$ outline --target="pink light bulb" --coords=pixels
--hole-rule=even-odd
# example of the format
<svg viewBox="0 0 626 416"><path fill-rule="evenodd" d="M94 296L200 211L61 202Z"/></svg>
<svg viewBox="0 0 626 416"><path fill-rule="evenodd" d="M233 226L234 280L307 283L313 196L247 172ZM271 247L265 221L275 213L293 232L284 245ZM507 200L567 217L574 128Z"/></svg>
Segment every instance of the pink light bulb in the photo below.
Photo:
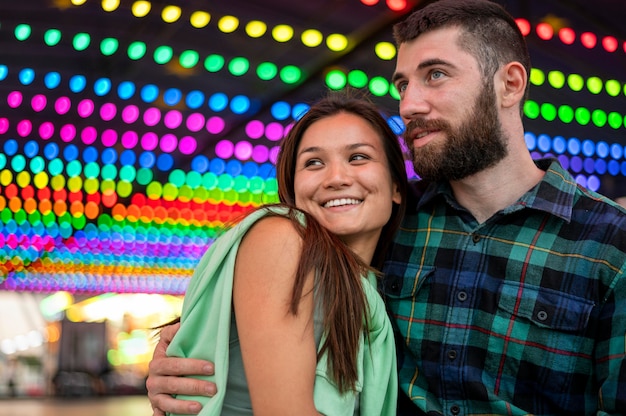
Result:
<svg viewBox="0 0 626 416"><path fill-rule="evenodd" d="M221 133L224 129L225 128L225 124L224 120L220 117L215 116L208 119L206 127L208 132L212 134L217 134Z"/></svg>
<svg viewBox="0 0 626 416"><path fill-rule="evenodd" d="M222 140L216 144L215 151L217 156L223 159L227 159L232 157L234 152L234 147L233 143L227 140Z"/></svg>
<svg viewBox="0 0 626 416"><path fill-rule="evenodd" d="M95 141L97 137L97 130L92 126L87 126L82 130L81 135L81 139L84 144L89 145L95 142Z"/></svg>
<svg viewBox="0 0 626 416"><path fill-rule="evenodd" d="M116 131L112 129L108 129L102 132L101 139L102 143L107 147L113 147L117 142L118 136Z"/></svg>
<svg viewBox="0 0 626 416"><path fill-rule="evenodd" d="M22 137L26 137L31 133L32 129L32 124L30 120L21 120L17 125L17 130L18 134Z"/></svg>
<svg viewBox="0 0 626 416"><path fill-rule="evenodd" d="M67 125L62 126L60 130L60 135L62 140L66 142L70 142L71 141L75 138L76 134L76 129L74 125L70 124L65 124Z"/></svg>
<svg viewBox="0 0 626 416"><path fill-rule="evenodd" d="M31 107L32 107L34 111L39 112L45 109L45 108L47 104L47 99L45 95L41 94L36 94L31 100Z"/></svg>
<svg viewBox="0 0 626 416"><path fill-rule="evenodd" d="M278 146L274 146L276 147L271 148L269 152L269 160L272 162L270 163L276 164L280 148Z"/></svg>
<svg viewBox="0 0 626 416"><path fill-rule="evenodd" d="M189 130L195 132L200 131L203 127L205 123L205 116L200 113L194 113L189 115L186 121L186 125Z"/></svg>
<svg viewBox="0 0 626 416"><path fill-rule="evenodd" d="M66 114L69 110L71 107L71 102L69 98L67 97L60 97L56 100L55 104L55 108L56 112L60 115Z"/></svg>
<svg viewBox="0 0 626 416"><path fill-rule="evenodd" d="M141 141L141 145L143 149L149 151L153 150L157 147L158 143L158 136L153 132L147 132L142 136Z"/></svg>
<svg viewBox="0 0 626 416"><path fill-rule="evenodd" d="M130 105L126 107L125 107L123 111L122 112L122 119L125 123L129 124L133 123L138 119L139 115L139 111L136 105Z"/></svg>
<svg viewBox="0 0 626 416"><path fill-rule="evenodd" d="M135 147L137 145L138 141L138 135L136 132L132 131L127 131L122 134L121 141L122 145L127 149L131 149Z"/></svg>
<svg viewBox="0 0 626 416"><path fill-rule="evenodd" d="M51 138L54 133L54 125L50 122L47 121L42 123L39 128L39 133L40 137L44 140L47 140Z"/></svg>
<svg viewBox="0 0 626 416"><path fill-rule="evenodd" d="M8 105L12 108L16 108L20 106L23 98L21 93L17 91L12 91L14 92L9 93L7 97L7 101Z"/></svg>
<svg viewBox="0 0 626 416"><path fill-rule="evenodd" d="M283 138L284 130L283 126L279 123L275 122L270 122L267 126L265 130L265 134L268 139L272 141L277 141L282 139Z"/></svg>
<svg viewBox="0 0 626 416"><path fill-rule="evenodd" d="M247 136L252 139L257 139L261 137L263 135L264 127L263 123L259 120L252 120L247 124L245 129L246 133Z"/></svg>
<svg viewBox="0 0 626 416"><path fill-rule="evenodd" d="M115 104L111 103L105 103L100 109L100 115L101 119L105 121L109 121L113 119L116 115L117 111L117 108Z"/></svg>
<svg viewBox="0 0 626 416"><path fill-rule="evenodd" d="M165 134L161 139L160 143L160 147L163 152L170 153L174 151L177 147L178 143L178 140L175 135L171 134Z"/></svg>
<svg viewBox="0 0 626 416"><path fill-rule="evenodd" d="M194 153L197 147L197 142L195 138L191 136L185 136L183 137L182 137L179 143L179 150L182 154L189 155Z"/></svg>
<svg viewBox="0 0 626 416"><path fill-rule="evenodd" d="M93 112L94 110L94 104L92 100L88 99L83 99L85 100L80 101L77 107L77 111L80 117L85 118L89 117Z"/></svg>
<svg viewBox="0 0 626 416"><path fill-rule="evenodd" d="M1 119L0 117L0 134L3 134L7 132L10 125L9 120L6 118L2 117Z"/></svg>
<svg viewBox="0 0 626 416"><path fill-rule="evenodd" d="M159 123L161 117L161 113L159 109L155 108L149 108L144 112L143 119L144 123L148 126L153 126Z"/></svg>
<svg viewBox="0 0 626 416"><path fill-rule="evenodd" d="M164 123L168 128L173 129L177 128L182 122L182 115L179 111L175 110L171 110L166 113L164 119Z"/></svg>
<svg viewBox="0 0 626 416"><path fill-rule="evenodd" d="M269 150L266 146L262 145L255 145L252 154L252 158L254 162L260 163L264 163L268 161L269 155Z"/></svg>
<svg viewBox="0 0 626 416"><path fill-rule="evenodd" d="M236 158L240 160L247 160L251 157L253 149L253 147L249 142L245 141L240 141L235 144L235 146L234 153Z"/></svg>

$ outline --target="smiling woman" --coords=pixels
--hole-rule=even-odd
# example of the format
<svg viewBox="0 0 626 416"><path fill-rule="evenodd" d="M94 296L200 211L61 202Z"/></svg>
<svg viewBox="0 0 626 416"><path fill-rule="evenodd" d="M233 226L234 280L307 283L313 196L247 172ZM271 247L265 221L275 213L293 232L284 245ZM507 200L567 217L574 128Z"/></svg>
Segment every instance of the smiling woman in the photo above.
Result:
<svg viewBox="0 0 626 416"><path fill-rule="evenodd" d="M296 159L295 185L296 205L315 216L322 226L330 230L349 246L363 261L370 263L382 229L390 217L392 206L389 201L399 204L401 200L397 187L393 182L381 140L368 122L360 116L348 113L340 113L318 121L309 127L302 137ZM329 134L329 131L342 132L339 134Z"/></svg>
<svg viewBox="0 0 626 416"><path fill-rule="evenodd" d="M216 376L206 379L216 383L217 393L212 399L193 397L203 403L202 414L242 415L253 414L335 414L339 411L377 416L394 414L397 390L395 352L392 330L376 285L377 271L369 265L380 265L383 251L396 231L405 206L403 198L407 184L403 159L398 139L373 104L341 94L332 94L316 104L296 123L282 143L277 165L277 174L281 204L268 206L254 211L216 241L202 258L185 296L180 329L167 350L169 355L207 359L216 363ZM191 398L178 395L178 400Z"/></svg>

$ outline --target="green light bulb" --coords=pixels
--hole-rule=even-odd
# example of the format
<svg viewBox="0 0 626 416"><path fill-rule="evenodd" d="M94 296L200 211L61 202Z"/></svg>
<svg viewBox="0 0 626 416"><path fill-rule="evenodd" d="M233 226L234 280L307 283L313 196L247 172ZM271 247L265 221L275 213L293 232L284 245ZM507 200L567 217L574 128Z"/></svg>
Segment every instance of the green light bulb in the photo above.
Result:
<svg viewBox="0 0 626 416"><path fill-rule="evenodd" d="M603 110L597 109L593 111L591 115L591 119L594 125L598 127L602 127L606 124L607 120L607 115Z"/></svg>
<svg viewBox="0 0 626 416"><path fill-rule="evenodd" d="M88 48L90 44L91 40L90 35L86 33L77 33L74 37L72 44L73 44L74 49L78 51L82 51Z"/></svg>
<svg viewBox="0 0 626 416"><path fill-rule="evenodd" d="M60 31L57 29L48 29L44 34L44 40L45 44L51 47L57 45L60 41L62 36Z"/></svg>
<svg viewBox="0 0 626 416"><path fill-rule="evenodd" d="M108 37L103 39L100 44L100 49L102 54L106 56L110 56L114 54L118 49L119 47L119 43L117 39Z"/></svg>
<svg viewBox="0 0 626 416"><path fill-rule="evenodd" d="M283 82L287 84L294 84L300 81L302 74L300 68L292 65L287 65L280 70L280 77Z"/></svg>
<svg viewBox="0 0 626 416"><path fill-rule="evenodd" d="M171 47L164 45L158 46L155 50L153 54L153 58L156 63L162 65L168 63L172 59L173 55L173 51Z"/></svg>
<svg viewBox="0 0 626 416"><path fill-rule="evenodd" d="M603 84L601 79L597 77L589 77L587 81L587 87L589 91L593 94L598 94L602 91Z"/></svg>
<svg viewBox="0 0 626 416"><path fill-rule="evenodd" d="M531 100L527 100L524 105L524 113L528 118L532 119L536 119L539 115L539 106L536 102Z"/></svg>
<svg viewBox="0 0 626 416"><path fill-rule="evenodd" d="M270 62L262 62L257 68L257 75L260 79L265 80L270 80L274 78L277 74L278 70L276 65Z"/></svg>
<svg viewBox="0 0 626 416"><path fill-rule="evenodd" d="M249 62L246 58L242 57L236 57L231 60L228 66L228 70L232 75L239 76L243 75L248 72L250 66Z"/></svg>
<svg viewBox="0 0 626 416"><path fill-rule="evenodd" d="M545 81L545 76L544 72L536 68L531 68L530 75L530 80L531 84L539 86L543 84Z"/></svg>
<svg viewBox="0 0 626 416"><path fill-rule="evenodd" d="M17 25L14 32L15 34L16 39L20 41L24 41L28 39L30 37L32 29L31 29L30 25L26 24L20 24L18 25Z"/></svg>
<svg viewBox="0 0 626 416"><path fill-rule="evenodd" d="M368 78L364 71L358 70L353 70L349 72L348 77L348 82L352 87L357 88L362 88L366 86L368 82Z"/></svg>
<svg viewBox="0 0 626 416"><path fill-rule="evenodd" d="M574 110L568 105L563 105L559 107L558 112L558 116L560 120L564 123L570 123L573 121L574 117Z"/></svg>
<svg viewBox="0 0 626 416"><path fill-rule="evenodd" d="M191 68L197 65L199 61L199 55L197 51L193 50L187 50L182 52L179 58L179 62L182 67L185 68Z"/></svg>
<svg viewBox="0 0 626 416"><path fill-rule="evenodd" d="M335 90L339 90L345 87L346 83L347 83L347 79L345 75L342 71L338 70L330 70L326 76L326 83L329 88Z"/></svg>
<svg viewBox="0 0 626 416"><path fill-rule="evenodd" d="M138 41L134 41L136 42L133 42L129 45L127 53L129 58L133 60L137 60L142 59L146 52L146 45L144 42Z"/></svg>
<svg viewBox="0 0 626 416"><path fill-rule="evenodd" d="M572 90L576 92L581 91L584 86L584 81L582 77L580 75L576 74L570 74L568 77L567 81L568 85Z"/></svg>
<svg viewBox="0 0 626 416"><path fill-rule="evenodd" d="M557 112L555 107L553 104L549 103L543 103L541 106L540 111L543 118L548 121L553 121L556 117Z"/></svg>
<svg viewBox="0 0 626 416"><path fill-rule="evenodd" d="M210 72L216 72L222 69L224 65L225 61L224 62L224 57L220 55L213 54L208 56L205 60L204 65L205 69Z"/></svg>
<svg viewBox="0 0 626 416"><path fill-rule="evenodd" d="M582 125L586 125L590 122L591 116L589 110L583 107L580 107L575 110L575 118L578 123Z"/></svg>
<svg viewBox="0 0 626 416"><path fill-rule="evenodd" d="M369 84L369 88L371 93L376 96L382 96L386 95L389 89L389 82L385 78L381 77L375 77L370 80Z"/></svg>

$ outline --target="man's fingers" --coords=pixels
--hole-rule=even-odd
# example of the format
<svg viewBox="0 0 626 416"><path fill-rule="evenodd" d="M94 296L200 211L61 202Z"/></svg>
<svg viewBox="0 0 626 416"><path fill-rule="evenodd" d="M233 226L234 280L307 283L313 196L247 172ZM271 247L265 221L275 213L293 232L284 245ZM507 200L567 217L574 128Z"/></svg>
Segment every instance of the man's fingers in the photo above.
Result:
<svg viewBox="0 0 626 416"><path fill-rule="evenodd" d="M159 330L159 339L157 344L153 353L153 359L166 358L166 351L174 336L180 327L180 322L175 324L164 327Z"/></svg>
<svg viewBox="0 0 626 416"><path fill-rule="evenodd" d="M178 322L178 323L170 325L168 325L162 328L160 332L160 339L164 341L168 346L169 344L180 327L180 322Z"/></svg>
<svg viewBox="0 0 626 416"><path fill-rule="evenodd" d="M213 396L216 392L216 387L214 383L193 378L160 376L155 378L147 378L146 383L149 399L153 409L153 416L164 416L164 412L183 414L196 414L200 412L201 408L201 404L194 401L183 400L172 397L172 395L201 396Z"/></svg>
<svg viewBox="0 0 626 416"><path fill-rule="evenodd" d="M165 416L165 412L181 414L198 414L201 410L200 402L177 399L171 395L197 396L213 396L216 392L216 387L214 383L184 376L195 375L213 375L214 367L212 363L203 360L188 358L168 357L166 351L174 336L179 328L180 324L166 326L161 329L159 340L154 351L153 358L150 362L146 386L154 416Z"/></svg>
<svg viewBox="0 0 626 416"><path fill-rule="evenodd" d="M146 387L153 406L155 404L153 398L162 395L176 395L181 394L185 395L212 396L216 393L216 387L214 383L209 381L186 377L170 376L158 376L152 375L146 379Z"/></svg>
<svg viewBox="0 0 626 416"><path fill-rule="evenodd" d="M187 414L192 415L197 414L201 411L202 407L200 403L193 401L178 400L166 395L161 395L154 398L153 407L153 416L165 416L165 411L178 414ZM164 411L160 410L164 408Z"/></svg>
<svg viewBox="0 0 626 416"><path fill-rule="evenodd" d="M188 358L168 357L163 358L154 358L149 364L149 377L160 376L173 376L196 375L214 375L214 367L212 363L204 360Z"/></svg>

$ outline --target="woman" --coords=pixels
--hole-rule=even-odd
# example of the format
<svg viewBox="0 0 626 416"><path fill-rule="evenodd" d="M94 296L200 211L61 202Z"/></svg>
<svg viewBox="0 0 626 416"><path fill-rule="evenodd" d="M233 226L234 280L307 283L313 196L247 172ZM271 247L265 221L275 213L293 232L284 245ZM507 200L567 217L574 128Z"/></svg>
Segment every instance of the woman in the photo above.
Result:
<svg viewBox="0 0 626 416"><path fill-rule="evenodd" d="M268 206L254 211L216 241L202 258L186 292L180 329L168 348L168 355L209 359L214 362L218 371L214 380L219 392L212 398L193 397L204 404L201 414L246 415L288 415L390 415L395 414L397 381L393 334L382 301L376 290L375 273L369 265L379 266L403 215L406 180L403 157L396 137L374 105L366 101L336 94L319 101L296 123L282 143L277 165L280 205Z"/></svg>

